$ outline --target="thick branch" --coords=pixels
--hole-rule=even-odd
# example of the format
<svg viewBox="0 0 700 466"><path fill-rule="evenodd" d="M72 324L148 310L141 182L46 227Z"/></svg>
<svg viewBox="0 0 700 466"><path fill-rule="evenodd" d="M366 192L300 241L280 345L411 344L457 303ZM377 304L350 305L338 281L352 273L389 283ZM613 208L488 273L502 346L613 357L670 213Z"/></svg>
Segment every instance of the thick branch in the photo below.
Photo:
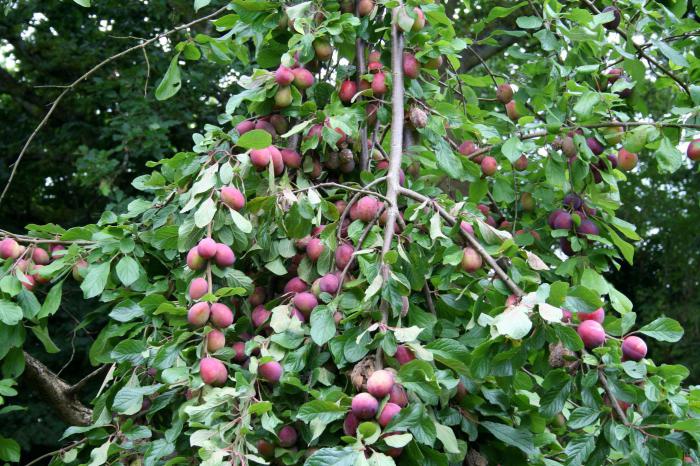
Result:
<svg viewBox="0 0 700 466"><path fill-rule="evenodd" d="M226 10L229 6L225 6L207 16L194 20L189 23L178 26L170 30L157 35L150 39L116 54L104 60L89 70L69 85L67 85L52 104L42 120L32 133L25 143L13 166L9 179L0 196L0 204L1 204L15 176L18 167L22 159L28 148L38 133L46 124L63 98L81 83L107 64L134 51L145 48L162 38L170 35L181 30L186 29L198 23L205 21L214 17Z"/></svg>
<svg viewBox="0 0 700 466"><path fill-rule="evenodd" d="M487 264L493 269L496 274L516 296L523 296L524 292L507 274L498 264L494 258L488 253L474 236L460 227L459 230L468 242L482 257ZM452 226L457 223L457 219L451 215L436 201L415 191L401 187L399 193L422 203L430 203L445 221Z"/></svg>
<svg viewBox="0 0 700 466"><path fill-rule="evenodd" d="M357 78L356 83L359 90L361 86L361 75L366 74L365 53L365 45L363 39L357 36L356 41ZM368 170L369 164L369 152L367 143L368 135L367 125L363 124L360 129L360 141L361 145L360 164L360 171ZM356 2L356 15L359 17L360 2Z"/></svg>
<svg viewBox="0 0 700 466"><path fill-rule="evenodd" d="M26 368L24 373L32 388L38 392L56 412L59 418L68 424L73 425L89 425L91 422L92 410L84 405L76 398L71 393L71 387L37 359L26 352L24 354Z"/></svg>

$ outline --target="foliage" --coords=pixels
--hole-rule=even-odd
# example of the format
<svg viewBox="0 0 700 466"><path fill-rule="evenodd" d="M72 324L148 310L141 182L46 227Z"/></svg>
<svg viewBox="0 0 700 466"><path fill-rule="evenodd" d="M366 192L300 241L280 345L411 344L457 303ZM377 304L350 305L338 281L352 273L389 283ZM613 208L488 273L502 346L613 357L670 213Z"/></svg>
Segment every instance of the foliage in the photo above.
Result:
<svg viewBox="0 0 700 466"><path fill-rule="evenodd" d="M537 53L508 49L518 73L506 82L499 74L454 74L472 42L457 35L443 5L419 4L428 25L413 32L417 4L382 3L360 18L333 2L286 5L253 0L232 2L229 12L213 22L217 32L182 42L156 91L157 99L179 98L179 55L218 62L233 56L255 69L238 80L242 90L229 99L218 126L209 125L193 136L194 149L149 164L153 171L132 181L143 194L121 211L106 211L97 224L70 228L30 225L28 235L14 235L26 250L5 239L13 258L3 264L0 307L6 397L24 364L22 345L28 328L52 351L48 324L59 305L65 280L77 280L86 299L98 298L110 318L89 351L93 365L113 364L104 388L94 401L91 425L69 428L64 437L73 442L54 459L54 464L174 464L193 460L206 464L275 462L279 464L522 464L561 465L634 464L668 465L697 460L697 389L683 387L688 369L621 352L633 335L675 343L683 336L682 326L667 317L637 324L632 302L603 275L634 260L635 227L617 215L627 165L609 156L620 148L653 158L660 173L672 174L684 163L678 144L691 138L700 94L693 80L699 66L690 52L698 26L682 6L617 2L623 14L617 41L606 31L616 15L600 12L590 3L523 2L486 11L473 28L505 34L491 24L515 14L518 28L507 34L539 40ZM387 397L379 396L379 424L370 419L353 429L347 427L353 396L362 391L377 392L366 379L387 365L408 394L408 405L386 423ZM315 85L283 87L271 69L295 66L295 57L315 74ZM203 302L234 307L234 325L222 325L213 317L193 326ZM580 322L604 307L605 344L595 344ZM666 96L669 112L656 121L645 121L650 88ZM237 257L233 266L218 255L206 263L206 236L232 248ZM381 64L371 74L355 68L357 51L381 50ZM63 244L40 269L20 261L31 256L37 264L46 244ZM337 90L346 77L359 81L358 92L342 103ZM420 77L411 79L404 50L410 50L422 65ZM271 142L303 153L303 162L276 155ZM0 458L18 461L13 440L3 438ZM221 327L230 346L212 345L214 327ZM382 71L392 94L375 100ZM297 275L314 294L284 287ZM244 193L245 208L227 197L232 186ZM339 293L319 281L331 275L341 284ZM495 84L515 84L513 97L501 86L495 103ZM610 64L622 59L622 75L616 80ZM638 35L650 41L635 46L624 38ZM203 278L204 292L192 292L195 278ZM328 42L335 51L328 61L321 60ZM246 120L257 119L258 128L244 132ZM365 110L378 107L376 125ZM226 381L220 377L218 361L225 362ZM352 245L353 261L340 253ZM480 148L456 143L473 139ZM280 381L271 369L281 363Z"/></svg>

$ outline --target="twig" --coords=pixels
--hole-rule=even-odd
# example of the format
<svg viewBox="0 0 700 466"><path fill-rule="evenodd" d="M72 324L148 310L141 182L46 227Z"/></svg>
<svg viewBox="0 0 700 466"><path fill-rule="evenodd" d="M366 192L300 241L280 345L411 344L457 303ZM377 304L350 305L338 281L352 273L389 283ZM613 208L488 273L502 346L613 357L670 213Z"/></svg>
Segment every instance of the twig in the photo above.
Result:
<svg viewBox="0 0 700 466"><path fill-rule="evenodd" d="M78 393L83 387L93 379L99 375L110 367L109 365L104 365L99 368L84 377L79 381L70 387L67 391L67 393L72 394Z"/></svg>
<svg viewBox="0 0 700 466"><path fill-rule="evenodd" d="M464 236L469 243L482 257L487 264L493 269L496 274L517 297L523 296L524 292L505 272L498 264L488 253L474 236L463 229L459 228L460 233ZM457 224L457 219L448 213L436 200L404 187L400 187L399 192L403 195L422 203L430 203L440 215L451 226Z"/></svg>
<svg viewBox="0 0 700 466"><path fill-rule="evenodd" d="M0 195L0 204L2 203L16 174L17 169L28 148L38 133L46 124L63 98L79 84L85 80L107 64L133 51L142 49L157 41L162 38L189 27L212 18L226 10L229 6L224 6L213 13L185 24L176 27L170 30L157 35L150 39L116 54L104 60L89 70L65 88L51 105L44 117L28 138L23 147L14 164L6 185Z"/></svg>
<svg viewBox="0 0 700 466"><path fill-rule="evenodd" d="M341 237L341 228L343 223L345 219L349 213L352 206L358 201L360 196L364 193L358 192L349 200L345 209L342 213L340 218L338 221L339 228L337 230L337 237L340 241ZM386 180L386 176L380 177L365 185L365 189L368 190L372 187Z"/></svg>
<svg viewBox="0 0 700 466"><path fill-rule="evenodd" d="M77 446L87 441L87 437L82 439L67 446L54 451L49 452L38 457L23 466L30 466L37 463L42 460L64 452Z"/></svg>
<svg viewBox="0 0 700 466"><path fill-rule="evenodd" d="M612 391L608 381L600 368L598 371L598 377L600 382L608 396L614 409L618 415L625 426L630 426L626 416L624 412L620 406L618 401Z"/></svg>
<svg viewBox="0 0 700 466"><path fill-rule="evenodd" d="M345 190L367 195L376 196L385 200L386 200L386 197L380 193L367 189L370 185L368 184L364 189L351 187L346 185L333 182L324 182L304 188L301 188L293 191L294 193L298 193L307 191L311 189L318 188L333 188Z"/></svg>
<svg viewBox="0 0 700 466"><path fill-rule="evenodd" d="M424 284L423 290L425 295L426 301L428 308L432 315L436 315L436 311L432 298L430 289L427 280Z"/></svg>
<svg viewBox="0 0 700 466"><path fill-rule="evenodd" d="M472 47L468 47L468 48L477 58L485 69L488 74L491 78L495 86L499 86L494 75L486 63L481 57Z"/></svg>
<svg viewBox="0 0 700 466"><path fill-rule="evenodd" d="M369 234L372 228L376 223L383 213L386 207L383 203L381 208L377 212L372 220L368 223L360 237L358 238L357 245L358 250L362 248L362 244ZM343 284L347 274L350 269L354 263L356 257L353 253L348 262L342 271L339 279L338 294L341 293Z"/></svg>
<svg viewBox="0 0 700 466"><path fill-rule="evenodd" d="M365 47L363 39L357 36L356 41L357 76L356 83L359 90L361 83L361 75L366 74L365 55ZM369 154L367 142L368 134L367 125L363 124L360 129L360 141L361 145L360 162L360 170L365 171L369 168ZM359 17L360 2L356 2L356 15Z"/></svg>
<svg viewBox="0 0 700 466"><path fill-rule="evenodd" d="M398 27L398 14L401 6L394 8L392 12L392 114L389 165L387 173L387 219L384 226L384 240L380 258L380 270L385 284L389 279L389 266L384 261L385 255L389 252L395 232L396 219L399 215L397 198L400 188L400 173L403 150L404 110L403 44L403 36ZM380 344L376 350L375 359L375 367L380 370L383 366L383 352ZM385 301L381 307L381 322L384 327L388 322L388 311Z"/></svg>

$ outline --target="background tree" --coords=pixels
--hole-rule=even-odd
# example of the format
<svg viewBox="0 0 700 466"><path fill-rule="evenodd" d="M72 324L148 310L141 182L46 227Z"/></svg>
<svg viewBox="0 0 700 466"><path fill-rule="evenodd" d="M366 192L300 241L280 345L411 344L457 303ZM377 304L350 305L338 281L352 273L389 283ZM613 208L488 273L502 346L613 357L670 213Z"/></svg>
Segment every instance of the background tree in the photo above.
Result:
<svg viewBox="0 0 700 466"><path fill-rule="evenodd" d="M637 336L625 336L621 365L619 341L576 359L572 351L595 348L607 338L626 335L635 321L630 302L602 277L611 263L631 262L636 231L616 215L618 182L637 164L637 152L653 155L661 174L677 171L683 157L675 148L683 127L694 128L683 109L692 106L695 87L680 79L695 72L688 62L697 24L691 19L673 22L688 11L684 6L652 11L670 21L661 29L623 8L620 35L651 34L654 42L613 47L601 31L616 29L618 9L601 14L591 2L571 11L532 3L493 7L473 26L480 43L458 39L440 5L380 7L364 0L356 5L359 18L336 11L353 5L303 3L288 7L282 19L276 5L242 1L213 23L224 36L182 42L155 94L162 100L179 91L179 58L218 57L222 48L257 67L279 69L274 75L257 70L239 80L244 90L230 98L219 124L195 136L195 150L162 162L162 170L136 179L132 186L152 194L129 203L125 214L104 213L98 225L68 230L30 225L30 237L15 235L3 243L9 273L3 277L3 321L7 326L5 375L16 376L27 365L26 375L44 395L59 400L59 414L74 425L88 423L89 410L73 398L79 387L60 384L52 373L19 348L25 327L52 352L46 318L56 312L63 278L71 266L86 298L99 297L111 314L90 352L92 363L114 364L96 401L92 429L69 430L69 435L92 433L63 451L65 463L90 451L91 464L138 459L152 464L177 454L191 456L192 445L204 461L258 461L254 455L268 456L275 435L277 461L294 465L308 447L308 465L361 461L363 449L379 464L461 461L480 465L486 458L505 464L551 464L601 464L604 460L652 463L682 457L694 448L695 424L683 420L686 392L678 386L687 373L682 367L636 363L647 351ZM483 55L508 47L502 36L526 38L532 49L507 49L520 65L508 84L482 62ZM341 449L337 432L355 391L367 390L354 397L343 427L351 435L353 418L376 410L385 432L411 432L379 437L377 424L360 424L357 438ZM675 343L683 332L673 320L660 318L641 329L641 333ZM669 114L655 115L639 96L659 92L680 106ZM49 265L35 246L53 241L71 247ZM25 286L43 275L55 283L41 304ZM185 288L196 303L186 313L191 326L209 323L220 330L188 331L183 320ZM204 234L215 237L190 250L185 273L168 266ZM487 75L453 73L471 53ZM235 297L236 325L229 327L229 297L250 295L247 305ZM581 339L571 330L561 306L573 311ZM149 421L140 428L115 414L143 416ZM358 36L381 50L366 57ZM622 143L618 159L597 154ZM399 366L397 386L383 365ZM203 277L195 278L205 257L213 257ZM6 438L6 459L14 459L15 446ZM528 7L529 13L511 23L512 14ZM201 381L228 388L200 390ZM278 277L298 273L284 288ZM624 69L610 68L621 53ZM307 255L294 255L292 238ZM242 256L232 269L233 255L227 244ZM191 376L187 365L202 357ZM609 296L608 312L596 310ZM292 147L282 153L270 143ZM244 344L251 331L263 331ZM237 375L224 383L228 369Z"/></svg>

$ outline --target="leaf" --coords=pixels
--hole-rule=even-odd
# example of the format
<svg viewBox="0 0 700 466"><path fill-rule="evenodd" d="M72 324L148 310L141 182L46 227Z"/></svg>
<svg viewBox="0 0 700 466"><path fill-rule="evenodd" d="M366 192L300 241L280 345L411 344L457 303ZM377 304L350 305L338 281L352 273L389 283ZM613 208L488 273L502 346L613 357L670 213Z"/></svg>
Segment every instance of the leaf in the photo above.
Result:
<svg viewBox="0 0 700 466"><path fill-rule="evenodd" d="M676 342L680 340L684 334L684 330L680 324L676 320L669 318L661 317L639 329L639 332L651 337L659 341L670 342Z"/></svg>
<svg viewBox="0 0 700 466"><path fill-rule="evenodd" d="M404 433L400 434L389 435L384 438L385 443L389 446L395 448L399 448L403 447L409 443L414 437L409 433Z"/></svg>
<svg viewBox="0 0 700 466"><path fill-rule="evenodd" d="M73 0L75 3L83 7L90 7L91 5L91 0Z"/></svg>
<svg viewBox="0 0 700 466"><path fill-rule="evenodd" d="M523 6L527 4L527 2L520 2L508 8L498 6L491 9L486 19L486 23L489 23L496 19L508 16L513 12Z"/></svg>
<svg viewBox="0 0 700 466"><path fill-rule="evenodd" d="M519 27L523 29L537 29L541 27L543 23L539 17L533 16L521 16L516 19L516 22Z"/></svg>
<svg viewBox="0 0 700 466"><path fill-rule="evenodd" d="M526 311L526 308L522 306L516 306L505 311L498 315L494 320L495 327L499 335L507 336L510 338L518 340L524 338L530 331L532 327L532 323Z"/></svg>
<svg viewBox="0 0 700 466"><path fill-rule="evenodd" d="M585 118L591 115L595 106L600 100L600 94L596 92L586 92L579 98L573 109L576 114L581 118Z"/></svg>
<svg viewBox="0 0 700 466"><path fill-rule="evenodd" d="M173 58L164 76L156 89L155 94L156 99L160 101L166 100L178 93L181 87L181 78L180 69L178 63L180 53L177 53Z"/></svg>
<svg viewBox="0 0 700 466"><path fill-rule="evenodd" d="M574 410L571 414L569 418L567 423L569 428L574 430L583 428L591 424L597 420L601 412L598 410L586 407L581 407Z"/></svg>
<svg viewBox="0 0 700 466"><path fill-rule="evenodd" d="M670 141L667 137L664 137L659 147L655 153L655 156L661 173L673 173L679 169L682 165L683 155Z"/></svg>
<svg viewBox="0 0 700 466"><path fill-rule="evenodd" d="M41 319L53 315L59 308L61 303L62 297L62 291L63 281L55 284L47 294L47 295L36 318L40 320Z"/></svg>
<svg viewBox="0 0 700 466"><path fill-rule="evenodd" d="M0 300L0 321L7 325L15 325L21 321L23 317L23 312L20 306L12 302L4 300Z"/></svg>
<svg viewBox="0 0 700 466"><path fill-rule="evenodd" d="M312 312L310 317L311 333L312 340L319 346L323 345L336 335L336 327L333 315L333 311L327 307L317 306Z"/></svg>
<svg viewBox="0 0 700 466"><path fill-rule="evenodd" d="M565 456L567 459L565 464L568 466L581 466L594 450L595 446L595 437L587 434L586 436L576 437L571 440L567 445L565 451Z"/></svg>
<svg viewBox="0 0 700 466"><path fill-rule="evenodd" d="M236 143L236 146L241 147L247 150L252 149L261 149L269 147L272 143L272 139L271 134L264 130L256 129L245 133L240 137Z"/></svg>
<svg viewBox="0 0 700 466"><path fill-rule="evenodd" d="M57 347L49 335L48 328L39 326L32 326L31 329L35 336L40 340L43 345L46 352L51 354L60 352L60 348Z"/></svg>
<svg viewBox="0 0 700 466"><path fill-rule="evenodd" d="M0 460L11 462L19 462L20 458L20 446L15 440L6 438L0 436Z"/></svg>
<svg viewBox="0 0 700 466"><path fill-rule="evenodd" d="M99 447L93 449L90 454L90 461L87 466L99 466L103 464L107 461L109 447L111 446L111 442L112 441L108 440Z"/></svg>
<svg viewBox="0 0 700 466"><path fill-rule="evenodd" d="M194 3L194 8L195 12L196 12L202 8L207 6L210 4L211 0L195 0Z"/></svg>
<svg viewBox="0 0 700 466"><path fill-rule="evenodd" d="M314 400L301 405L297 414L297 418L307 423L308 423L315 419L318 419L322 422L329 423L335 420L343 418L347 414L347 409L340 406L333 402L322 400Z"/></svg>
<svg viewBox="0 0 700 466"><path fill-rule="evenodd" d="M229 209L232 218L235 225L241 232L246 234L251 233L253 228L251 222L245 217L237 211L233 209Z"/></svg>
<svg viewBox="0 0 700 466"><path fill-rule="evenodd" d="M458 444L457 439L454 432L452 428L435 422L434 424L436 429L437 434L437 438L441 441L446 452L449 453L458 454L460 451Z"/></svg>
<svg viewBox="0 0 700 466"><path fill-rule="evenodd" d="M485 428L498 439L503 442L519 449L529 455L538 453L534 446L532 433L523 429L516 429L510 426L489 421L482 421L481 426Z"/></svg>
<svg viewBox="0 0 700 466"><path fill-rule="evenodd" d="M202 203L195 213L194 216L195 225L199 228L205 228L213 219L216 212L216 206L214 201L212 198L208 198Z"/></svg>
<svg viewBox="0 0 700 466"><path fill-rule="evenodd" d="M122 322L127 322L136 318L144 315L144 310L136 303L131 300L125 300L120 303L110 312L109 317L117 321Z"/></svg>
<svg viewBox="0 0 700 466"><path fill-rule="evenodd" d="M666 43L666 42L652 39L651 42L655 47L671 61L676 65L683 67L688 67L690 66L686 58L682 53Z"/></svg>
<svg viewBox="0 0 700 466"><path fill-rule="evenodd" d="M117 264L116 268L115 268L117 276L124 286L129 286L137 280L139 276L139 265L137 261L130 256L124 256Z"/></svg>
<svg viewBox="0 0 700 466"><path fill-rule="evenodd" d="M92 264L89 268L86 276L80 287L83 292L86 299L95 297L101 294L105 287L109 278L110 266L110 262L104 262L99 264Z"/></svg>
<svg viewBox="0 0 700 466"><path fill-rule="evenodd" d="M351 447L337 448L323 448L317 451L305 461L304 466L354 466L360 454L361 453Z"/></svg>

